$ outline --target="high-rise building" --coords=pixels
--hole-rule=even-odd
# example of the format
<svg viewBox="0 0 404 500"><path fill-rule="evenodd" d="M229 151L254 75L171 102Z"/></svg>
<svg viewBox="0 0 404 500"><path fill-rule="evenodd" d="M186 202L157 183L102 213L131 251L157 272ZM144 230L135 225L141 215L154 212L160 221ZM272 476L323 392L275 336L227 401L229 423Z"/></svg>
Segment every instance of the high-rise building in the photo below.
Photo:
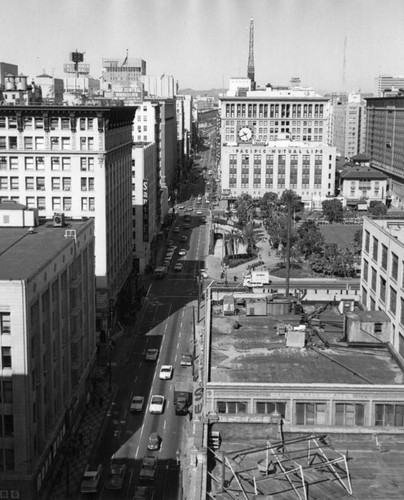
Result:
<svg viewBox="0 0 404 500"><path fill-rule="evenodd" d="M86 404L96 359L94 247L94 219L69 221L64 227L57 218L48 223L37 225L35 211L17 203L0 203L0 340L1 350L0 367L1 371L0 384L1 403L0 408L0 490L3 498L38 499L54 464L59 457L73 426Z"/></svg>
<svg viewBox="0 0 404 500"><path fill-rule="evenodd" d="M139 78L144 87L144 91L146 96L150 98L174 98L176 94L176 87L174 77L170 75L164 75L158 76L143 75Z"/></svg>
<svg viewBox="0 0 404 500"><path fill-rule="evenodd" d="M346 158L351 158L365 150L366 124L366 102L359 93L349 93L346 100L336 100L332 106L333 120L332 126L333 130L332 136L333 140L332 145L336 147L337 154Z"/></svg>
<svg viewBox="0 0 404 500"><path fill-rule="evenodd" d="M394 207L400 208L404 208L404 166L403 162L404 154L404 97L396 96L372 98L366 98L367 105L366 140L366 154L371 158L371 166L381 171L387 175L389 179L389 187L388 199Z"/></svg>
<svg viewBox="0 0 404 500"><path fill-rule="evenodd" d="M384 311L390 319L392 324L390 342L400 355L404 357L404 330L403 326L404 316L404 294L403 290L404 272L404 219L370 219L365 216L363 230L361 289L361 301L367 310Z"/></svg>
<svg viewBox="0 0 404 500"><path fill-rule="evenodd" d="M383 97L388 93L395 93L399 92L399 89L404 89L404 76L399 76L379 75L375 80L375 96L379 97Z"/></svg>
<svg viewBox="0 0 404 500"><path fill-rule="evenodd" d="M140 81L142 75L146 75L146 61L139 58L129 58L127 56L124 58L102 58L102 65L103 69L102 76L103 81L119 85L125 85L129 86L130 82Z"/></svg>
<svg viewBox="0 0 404 500"><path fill-rule="evenodd" d="M236 92L220 97L221 135L221 178L222 198L233 199L246 192L254 197L262 197L264 193L270 191L280 194L286 189L294 190L309 208L321 207L321 201L334 194L335 166L335 149L326 143L328 121L328 99L315 94L313 90L305 88L285 88L279 89L268 87L264 90L248 91L241 96Z"/></svg>
<svg viewBox="0 0 404 500"><path fill-rule="evenodd" d="M43 105L17 106L2 105L0 109L0 201L11 199L37 209L41 218L52 219L56 213L66 220L81 219L85 217L95 217L97 308L98 330L106 329L110 301L115 302L118 294L130 274L132 265L132 199L131 184L132 124L136 108L120 106L107 107L99 106L47 106Z"/></svg>

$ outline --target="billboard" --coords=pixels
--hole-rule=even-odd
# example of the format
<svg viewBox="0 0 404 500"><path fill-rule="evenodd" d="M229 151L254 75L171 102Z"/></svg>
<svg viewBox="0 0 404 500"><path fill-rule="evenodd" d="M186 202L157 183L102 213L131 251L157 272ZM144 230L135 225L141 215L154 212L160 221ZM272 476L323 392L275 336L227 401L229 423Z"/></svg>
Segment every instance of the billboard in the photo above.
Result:
<svg viewBox="0 0 404 500"><path fill-rule="evenodd" d="M143 183L142 191L143 193L143 241L145 242L149 242L149 214L148 193L148 180L144 178Z"/></svg>

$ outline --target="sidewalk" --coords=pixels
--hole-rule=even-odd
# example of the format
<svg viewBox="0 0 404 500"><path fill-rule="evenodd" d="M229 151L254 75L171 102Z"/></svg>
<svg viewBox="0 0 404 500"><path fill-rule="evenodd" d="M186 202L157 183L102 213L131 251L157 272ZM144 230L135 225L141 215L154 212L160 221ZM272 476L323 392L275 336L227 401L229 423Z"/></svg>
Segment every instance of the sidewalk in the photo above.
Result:
<svg viewBox="0 0 404 500"><path fill-rule="evenodd" d="M116 390L116 386L109 390L108 381L99 381L87 408L81 420L76 427L73 428L69 443L55 476L45 488L41 496L44 500L65 500L69 498L73 499L79 496L78 490L83 473L87 464L90 460L101 431Z"/></svg>

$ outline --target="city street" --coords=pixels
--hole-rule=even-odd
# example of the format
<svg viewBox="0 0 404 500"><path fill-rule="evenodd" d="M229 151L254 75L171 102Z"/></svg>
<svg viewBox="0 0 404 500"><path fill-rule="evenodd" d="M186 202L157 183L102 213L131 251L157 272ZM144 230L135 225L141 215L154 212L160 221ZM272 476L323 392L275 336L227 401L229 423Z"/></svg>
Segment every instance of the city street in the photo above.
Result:
<svg viewBox="0 0 404 500"><path fill-rule="evenodd" d="M204 201L198 205L194 201L186 203L187 208L194 206L191 215L191 229L184 229L184 209L179 210L168 237L174 241L176 249L169 273L163 279L152 281L138 322L131 328L129 340L122 349L118 340L112 368L112 384L118 389L106 421L105 430L93 458L93 463L102 463L104 467L102 481L103 485L98 494L99 499L120 498L133 498L136 485L150 483L150 498L166 500L180 498L181 484L181 458L186 451L186 444L183 439L184 427L189 417L175 415L173 403L175 374L187 372L187 379L192 380L192 367L180 367L181 353L193 353L194 331L194 321L197 313L199 269L203 268L208 249L208 225L202 223L202 218L210 215ZM117 462L127 463L127 471L122 490L114 492L105 488L108 472L108 465L112 455ZM145 455L158 457L157 473L154 481L139 482L139 474L142 460ZM148 409L152 394L162 395L166 400L163 414L150 414ZM140 413L130 413L130 403L134 395L145 397L143 409ZM162 440L159 451L147 450L148 437L154 432L158 433ZM160 380L159 372L162 365L173 365L174 375L171 380ZM150 348L160 349L157 361L145 361L145 351ZM174 271L175 262L183 263L182 272ZM178 256L179 248L186 248L186 256ZM184 234L189 240L185 243L179 241ZM174 233L174 226L180 226L180 232ZM159 253L163 259L165 251Z"/></svg>

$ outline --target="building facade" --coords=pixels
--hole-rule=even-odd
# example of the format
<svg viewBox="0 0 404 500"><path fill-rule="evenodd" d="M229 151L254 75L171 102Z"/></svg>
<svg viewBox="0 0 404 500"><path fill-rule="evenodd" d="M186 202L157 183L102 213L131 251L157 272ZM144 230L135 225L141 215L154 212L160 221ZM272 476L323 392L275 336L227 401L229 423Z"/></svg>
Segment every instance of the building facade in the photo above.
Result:
<svg viewBox="0 0 404 500"><path fill-rule="evenodd" d="M396 92L404 88L404 76L399 76L379 75L375 80L375 91L374 95L378 97L382 97L388 92Z"/></svg>
<svg viewBox="0 0 404 500"><path fill-rule="evenodd" d="M132 265L132 174L131 167L132 145L132 123L136 108L119 106L110 107L80 106L0 106L0 201L11 199L25 204L30 208L38 208L40 218L52 219L56 213L66 220L87 217L95 217L97 308L99 329L105 329L110 301L115 302L118 293L130 274Z"/></svg>
<svg viewBox="0 0 404 500"><path fill-rule="evenodd" d="M133 147L132 164L132 189L133 251L134 266L137 271L143 274L147 265L153 260L152 250L156 247L152 247L152 241L154 241L160 228L159 210L157 208L159 200L158 173L156 166L156 143L135 143Z"/></svg>
<svg viewBox="0 0 404 500"><path fill-rule="evenodd" d="M361 283L361 299L363 304L367 309L384 311L391 320L392 328L390 342L399 353L404 357L404 230L404 220L382 219L370 219L365 216L363 227L362 264Z"/></svg>
<svg viewBox="0 0 404 500"><path fill-rule="evenodd" d="M64 448L74 422L83 410L91 387L91 376L95 365L96 343L95 327L94 220L72 221L64 227L48 223L30 228L17 226L15 214L19 206L10 208L11 203L1 203L0 208L0 344L1 351L0 384L1 403L0 408L1 435L0 446L0 490L2 498L38 498L56 461Z"/></svg>
<svg viewBox="0 0 404 500"><path fill-rule="evenodd" d="M388 193L392 206L399 208L404 208L404 97L399 97L395 97L367 98L366 153L370 158L371 162L371 166L381 171L387 175L389 180Z"/></svg>
<svg viewBox="0 0 404 500"><path fill-rule="evenodd" d="M344 206L357 206L363 204L369 207L371 201L386 203L387 181L387 176L383 173L369 167L357 167L347 167L340 175L340 190L339 195L343 197L343 202Z"/></svg>
<svg viewBox="0 0 404 500"><path fill-rule="evenodd" d="M332 121L333 131L332 135L333 139L332 145L336 147L337 154L346 158L350 158L365 150L366 126L366 102L362 99L360 94L350 93L345 102L338 100L333 106L333 119Z"/></svg>

